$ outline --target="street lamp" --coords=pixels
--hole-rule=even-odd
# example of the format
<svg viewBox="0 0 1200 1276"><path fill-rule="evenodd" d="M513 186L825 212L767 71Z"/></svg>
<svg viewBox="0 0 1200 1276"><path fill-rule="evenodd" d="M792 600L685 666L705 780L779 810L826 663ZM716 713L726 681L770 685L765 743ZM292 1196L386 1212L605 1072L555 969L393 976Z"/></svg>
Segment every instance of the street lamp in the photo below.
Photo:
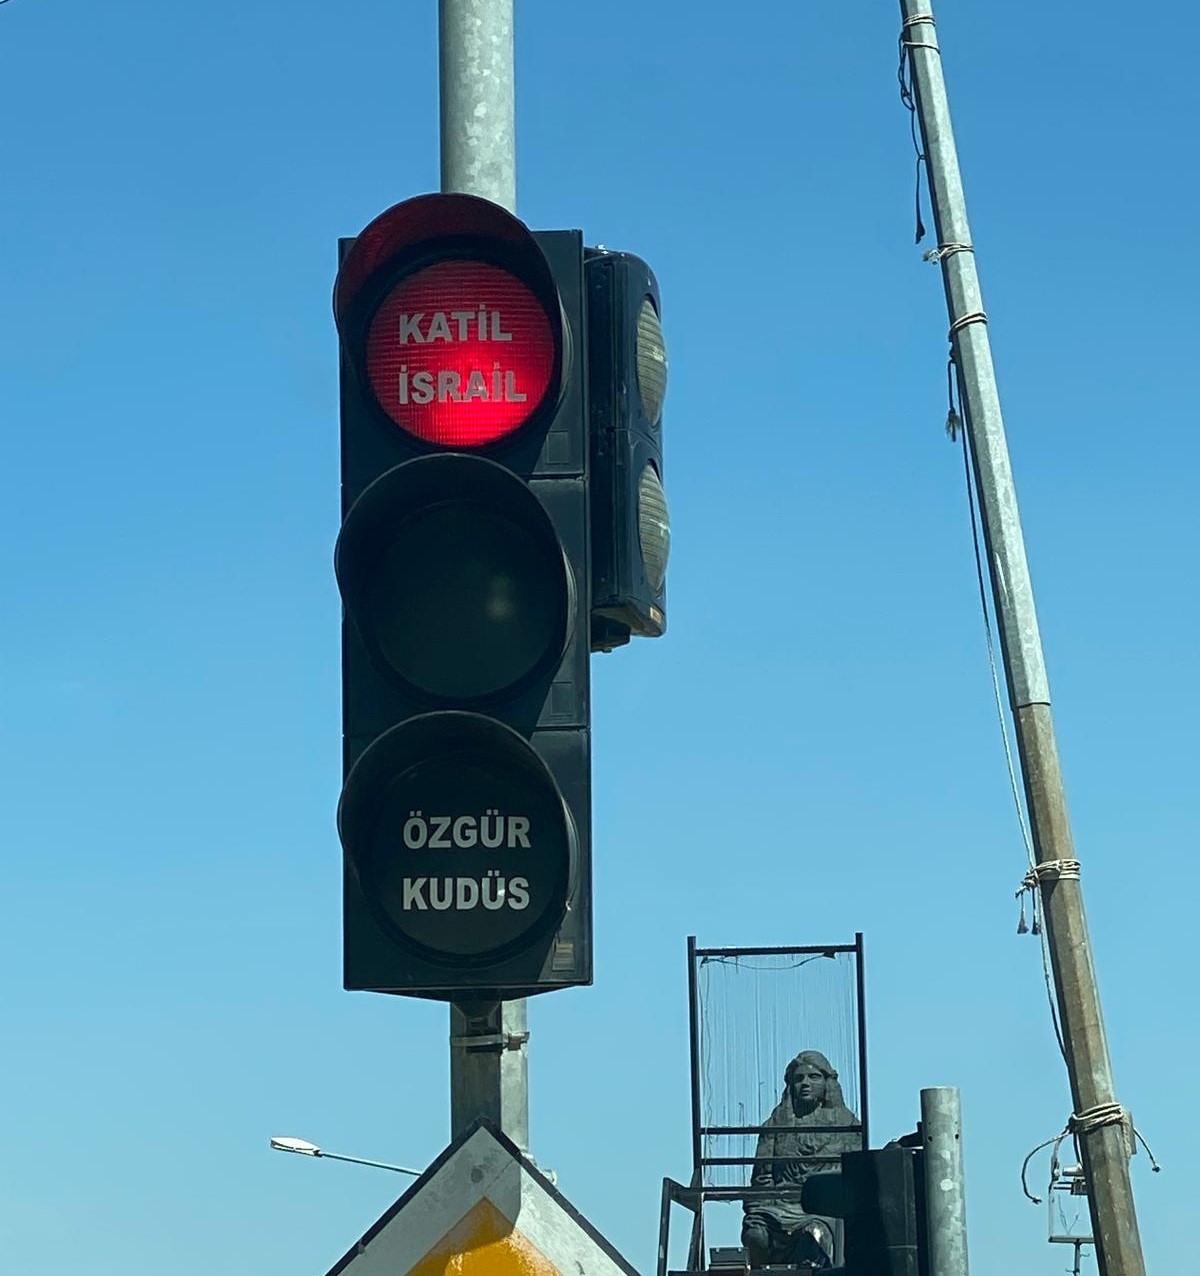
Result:
<svg viewBox="0 0 1200 1276"><path fill-rule="evenodd" d="M422 1171L386 1163L329 1152L306 1140L289 1136L275 1136L270 1139L270 1147L275 1150L301 1155L331 1159L383 1169L419 1177Z"/></svg>

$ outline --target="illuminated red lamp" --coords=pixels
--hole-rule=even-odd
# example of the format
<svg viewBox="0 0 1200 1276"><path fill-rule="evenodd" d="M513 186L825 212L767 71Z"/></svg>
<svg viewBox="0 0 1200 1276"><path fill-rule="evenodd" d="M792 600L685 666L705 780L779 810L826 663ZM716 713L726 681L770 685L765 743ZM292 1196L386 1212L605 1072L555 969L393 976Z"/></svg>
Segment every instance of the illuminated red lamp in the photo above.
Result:
<svg viewBox="0 0 1200 1276"><path fill-rule="evenodd" d="M504 440L538 416L557 393L561 362L559 318L549 300L557 296L548 266L529 230L508 211L472 195L444 194L413 198L382 213L359 235L340 268L333 304L340 332L384 417L415 438L434 447L476 449Z"/></svg>
<svg viewBox="0 0 1200 1276"><path fill-rule="evenodd" d="M556 359L555 336L545 309L528 286L509 271L479 260L445 259L405 277L387 294L369 324L366 347L367 374L377 402L397 425L429 444L447 447L474 448L489 445L518 431L539 410L553 384Z"/></svg>

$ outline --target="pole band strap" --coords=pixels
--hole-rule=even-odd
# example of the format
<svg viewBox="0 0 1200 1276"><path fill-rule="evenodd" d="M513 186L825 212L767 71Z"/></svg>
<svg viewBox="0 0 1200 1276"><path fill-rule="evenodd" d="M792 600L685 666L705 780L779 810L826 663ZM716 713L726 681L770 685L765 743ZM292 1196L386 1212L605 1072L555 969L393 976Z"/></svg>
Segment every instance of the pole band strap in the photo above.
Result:
<svg viewBox="0 0 1200 1276"><path fill-rule="evenodd" d="M940 53L939 45L933 43L905 40L904 36L913 28L920 25L935 26L935 20L932 14L916 15L904 19L902 24L901 45L903 49L923 48Z"/></svg>
<svg viewBox="0 0 1200 1276"><path fill-rule="evenodd" d="M948 338L952 343L956 334L971 325L978 323L987 324L988 320L985 311L976 311L960 317L953 322L948 333Z"/></svg>
<svg viewBox="0 0 1200 1276"><path fill-rule="evenodd" d="M974 252L973 245L960 243L949 243L929 250L923 254L923 260L933 263L937 263L959 252Z"/></svg>
<svg viewBox="0 0 1200 1276"><path fill-rule="evenodd" d="M1116 1124L1126 1124L1129 1120L1129 1113L1117 1102L1096 1105L1080 1113L1072 1114L1068 1122L1068 1129L1073 1134L1086 1134L1105 1126Z"/></svg>
<svg viewBox="0 0 1200 1276"><path fill-rule="evenodd" d="M1042 862L1033 866L1023 880L1022 889L1032 889L1044 883L1062 880L1079 880L1081 875L1081 863L1076 859L1056 859Z"/></svg>

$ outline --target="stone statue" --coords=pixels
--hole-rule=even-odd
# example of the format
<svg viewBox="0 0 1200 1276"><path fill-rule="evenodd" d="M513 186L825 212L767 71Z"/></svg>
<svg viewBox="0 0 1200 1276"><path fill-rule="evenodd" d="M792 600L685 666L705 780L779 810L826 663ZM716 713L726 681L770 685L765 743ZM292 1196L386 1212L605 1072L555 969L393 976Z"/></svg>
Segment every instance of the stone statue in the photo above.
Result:
<svg viewBox="0 0 1200 1276"><path fill-rule="evenodd" d="M840 1170L838 1162L823 1163L809 1158L834 1156L863 1147L859 1132L822 1132L821 1126L851 1126L859 1122L845 1104L836 1071L821 1052L810 1050L799 1053L785 1068L783 1097L763 1125L770 1128L760 1135L755 1154L759 1159L751 1172L751 1188L784 1187L799 1188L810 1174ZM792 1199L755 1198L745 1202L742 1237L752 1269L779 1263L818 1271L834 1264L834 1227L832 1221L804 1211L797 1195Z"/></svg>

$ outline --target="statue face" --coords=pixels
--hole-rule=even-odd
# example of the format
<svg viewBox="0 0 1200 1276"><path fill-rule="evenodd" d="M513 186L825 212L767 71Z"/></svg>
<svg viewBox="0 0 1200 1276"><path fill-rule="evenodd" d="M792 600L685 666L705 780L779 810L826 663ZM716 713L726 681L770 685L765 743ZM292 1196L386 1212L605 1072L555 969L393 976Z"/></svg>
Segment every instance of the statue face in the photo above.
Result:
<svg viewBox="0 0 1200 1276"><path fill-rule="evenodd" d="M826 1097L827 1079L815 1065L808 1063L801 1063L793 1069L789 1085L790 1097L794 1107L810 1109L823 1103Z"/></svg>

